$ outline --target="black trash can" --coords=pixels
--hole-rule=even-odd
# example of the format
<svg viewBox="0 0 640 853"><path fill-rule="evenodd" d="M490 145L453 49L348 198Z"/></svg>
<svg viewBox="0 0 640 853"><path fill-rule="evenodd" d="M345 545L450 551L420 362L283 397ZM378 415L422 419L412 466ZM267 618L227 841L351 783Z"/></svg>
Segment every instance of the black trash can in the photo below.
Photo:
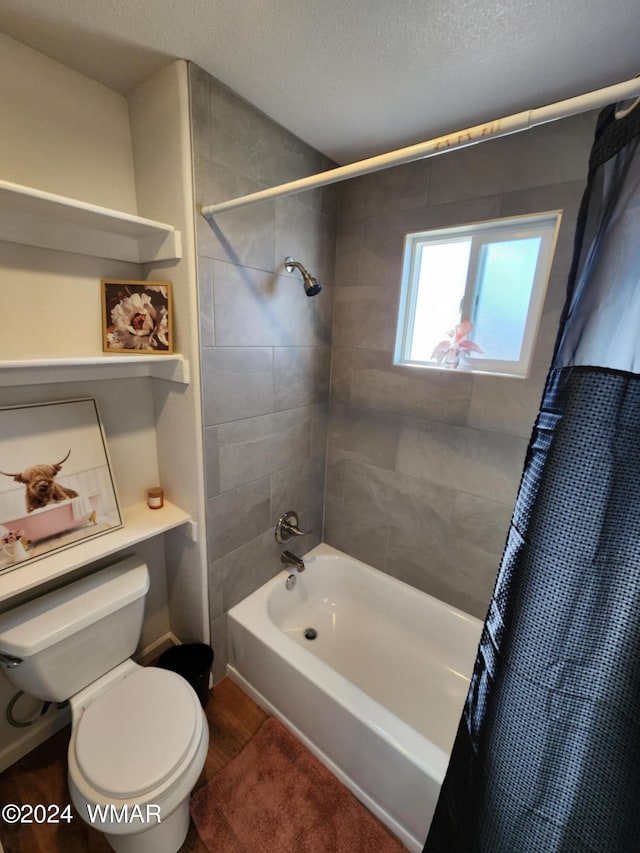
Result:
<svg viewBox="0 0 640 853"><path fill-rule="evenodd" d="M201 643L189 643L171 647L160 655L156 665L161 668L175 672L180 675L192 686L199 698L201 705L205 707L209 694L209 678L214 656L213 649L209 645Z"/></svg>

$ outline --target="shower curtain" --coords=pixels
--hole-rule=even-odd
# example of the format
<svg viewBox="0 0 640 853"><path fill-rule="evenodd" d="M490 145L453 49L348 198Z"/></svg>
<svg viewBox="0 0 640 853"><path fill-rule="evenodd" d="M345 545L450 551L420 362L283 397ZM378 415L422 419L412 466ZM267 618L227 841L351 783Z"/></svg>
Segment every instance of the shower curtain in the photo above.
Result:
<svg viewBox="0 0 640 853"><path fill-rule="evenodd" d="M526 457L525 467L503 558L484 628L466 703L424 853L635 853L640 847L640 105L618 120L613 105L599 115L589 166L589 178L580 211L567 296L551 368Z"/></svg>

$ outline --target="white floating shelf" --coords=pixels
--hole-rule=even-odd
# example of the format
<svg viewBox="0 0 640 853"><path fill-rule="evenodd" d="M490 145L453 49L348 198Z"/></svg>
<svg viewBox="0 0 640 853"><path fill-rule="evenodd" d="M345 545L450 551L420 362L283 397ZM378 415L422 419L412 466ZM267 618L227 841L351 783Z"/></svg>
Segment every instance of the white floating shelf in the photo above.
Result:
<svg viewBox="0 0 640 853"><path fill-rule="evenodd" d="M152 377L183 384L190 384L189 362L180 355L107 355L101 356L78 358L63 358L16 360L0 360L0 386L12 386L94 380L143 377Z"/></svg>
<svg viewBox="0 0 640 853"><path fill-rule="evenodd" d="M190 539L193 535L191 515L166 500L163 509L150 510L144 502L122 510L124 526L78 543L60 551L24 564L0 575L0 602L4 602L93 562L117 553L148 539L186 524L186 534Z"/></svg>
<svg viewBox="0 0 640 853"><path fill-rule="evenodd" d="M140 263L177 259L182 256L180 232L172 225L161 223L134 215L0 180L0 240L79 254Z"/></svg>

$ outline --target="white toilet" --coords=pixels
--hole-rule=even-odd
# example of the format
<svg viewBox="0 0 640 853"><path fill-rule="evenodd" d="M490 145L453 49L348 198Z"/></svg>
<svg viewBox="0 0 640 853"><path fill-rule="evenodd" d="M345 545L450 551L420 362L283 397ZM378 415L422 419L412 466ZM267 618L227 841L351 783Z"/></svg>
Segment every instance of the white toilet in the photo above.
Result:
<svg viewBox="0 0 640 853"><path fill-rule="evenodd" d="M10 681L31 696L54 702L70 700L72 727L68 753L68 781L72 801L81 818L104 834L113 849L122 853L177 853L188 832L190 795L204 765L208 744L208 725L197 694L181 676L164 669L140 666L130 659L139 640L149 579L147 567L141 559L134 556L0 615L0 660Z"/></svg>

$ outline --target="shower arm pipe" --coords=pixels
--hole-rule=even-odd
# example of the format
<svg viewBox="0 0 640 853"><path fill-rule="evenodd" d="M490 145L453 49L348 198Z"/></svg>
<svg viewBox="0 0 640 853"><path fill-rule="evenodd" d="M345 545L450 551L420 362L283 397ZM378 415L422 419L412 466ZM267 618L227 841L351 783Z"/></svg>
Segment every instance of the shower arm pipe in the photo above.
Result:
<svg viewBox="0 0 640 853"><path fill-rule="evenodd" d="M201 213L208 220L212 222L216 214L255 203L298 193L407 163L466 147L491 139L509 135L540 125L606 106L613 103L640 96L640 76L636 78L542 107L520 112L423 142L372 157L230 200L201 207Z"/></svg>

